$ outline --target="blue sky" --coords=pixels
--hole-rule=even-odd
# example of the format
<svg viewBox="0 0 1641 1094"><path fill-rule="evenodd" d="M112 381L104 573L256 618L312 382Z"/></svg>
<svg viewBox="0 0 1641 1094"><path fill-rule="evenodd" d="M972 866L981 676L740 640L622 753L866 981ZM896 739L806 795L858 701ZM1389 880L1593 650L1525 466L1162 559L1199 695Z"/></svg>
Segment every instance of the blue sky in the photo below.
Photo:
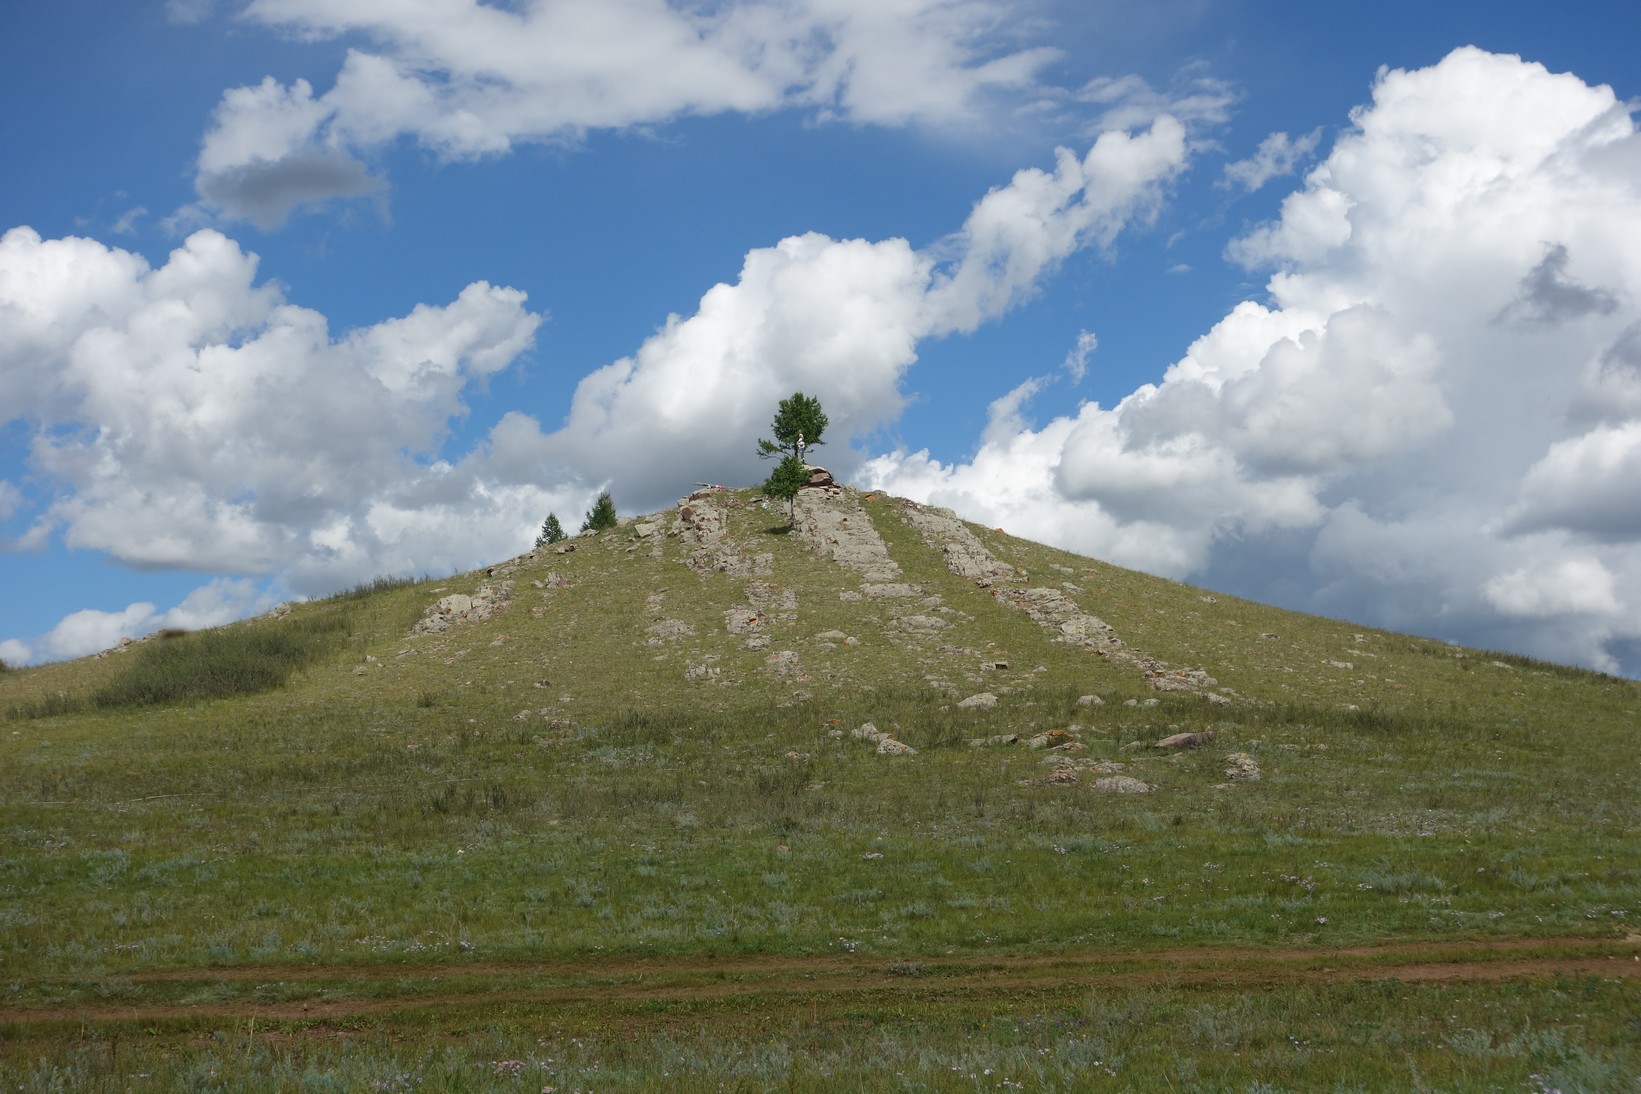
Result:
<svg viewBox="0 0 1641 1094"><path fill-rule="evenodd" d="M1159 3L1136 5L980 0L747 0L739 3L188 0L106 4L11 5L0 21L0 563L7 583L0 656L13 663L77 656L160 626L205 626L389 572L447 573L524 551L549 509L572 525L604 486L626 513L662 508L699 480L751 483L763 476L753 448L780 396L800 388L822 398L834 423L820 458L853 482L954 506L968 517L1124 564L1295 608L1641 675L1641 145L1633 124L1641 18L1632 5Z"/></svg>

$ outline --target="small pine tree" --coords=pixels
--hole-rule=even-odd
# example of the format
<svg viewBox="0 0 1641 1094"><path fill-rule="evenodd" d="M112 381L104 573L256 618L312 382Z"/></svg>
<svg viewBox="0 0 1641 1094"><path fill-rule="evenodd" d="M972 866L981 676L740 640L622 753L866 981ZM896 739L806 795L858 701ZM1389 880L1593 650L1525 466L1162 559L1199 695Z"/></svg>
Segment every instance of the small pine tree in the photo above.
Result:
<svg viewBox="0 0 1641 1094"><path fill-rule="evenodd" d="M817 399L796 391L791 397L781 400L771 424L775 440L761 439L757 442L760 458L774 458L788 453L801 459L803 454L799 449L800 439L804 450L823 444L822 436L829 421Z"/></svg>
<svg viewBox="0 0 1641 1094"><path fill-rule="evenodd" d="M789 526L795 523L795 499L798 493L809 481L810 473L796 454L790 453L784 456L762 488L767 496L789 502Z"/></svg>
<svg viewBox="0 0 1641 1094"><path fill-rule="evenodd" d="M599 495L593 507L586 513L581 528L582 532L598 532L614 528L618 523L618 516L610 492L606 490Z"/></svg>
<svg viewBox="0 0 1641 1094"><path fill-rule="evenodd" d="M555 513L550 512L545 521L535 543L537 547L553 544L563 540L568 537Z"/></svg>

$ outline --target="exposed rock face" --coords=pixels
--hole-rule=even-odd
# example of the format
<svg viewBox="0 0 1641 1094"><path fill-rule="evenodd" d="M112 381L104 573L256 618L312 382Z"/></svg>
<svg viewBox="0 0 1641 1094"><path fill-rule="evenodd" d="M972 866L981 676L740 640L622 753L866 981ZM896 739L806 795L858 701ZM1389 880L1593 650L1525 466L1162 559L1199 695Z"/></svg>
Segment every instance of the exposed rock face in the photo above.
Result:
<svg viewBox="0 0 1641 1094"><path fill-rule="evenodd" d="M960 576L972 579L1011 577L1015 575L1014 568L997 560L963 524L950 509L920 506L906 501L903 516L928 544L941 552L948 569Z"/></svg>
<svg viewBox="0 0 1641 1094"><path fill-rule="evenodd" d="M922 590L916 585L905 583L868 583L863 586L862 590L866 598L873 600L908 598L919 596Z"/></svg>
<svg viewBox="0 0 1641 1094"><path fill-rule="evenodd" d="M868 582L892 582L900 576L900 567L891 558L887 548L866 511L850 493L835 488L826 490L809 490L799 493L794 503L797 518L793 526L798 535L823 557L831 559L859 573Z"/></svg>
<svg viewBox="0 0 1641 1094"><path fill-rule="evenodd" d="M475 594L453 594L443 597L427 610L423 617L410 630L412 636L441 633L458 624L487 620L504 608L511 597L514 585L511 580L495 584L483 585Z"/></svg>
<svg viewBox="0 0 1641 1094"><path fill-rule="evenodd" d="M727 511L706 492L700 492L679 502L674 528L688 552L688 565L698 573L720 572L734 576L750 576L770 573L773 562L773 553L760 553L749 559L742 556L739 545L727 537Z"/></svg>
<svg viewBox="0 0 1641 1094"><path fill-rule="evenodd" d="M1019 579L1014 567L995 558L950 509L921 506L908 501L903 504L903 516L928 545L940 551L947 566L953 573L992 586L993 594L1002 602L1023 611L1040 625L1057 633L1058 640L1084 648L1101 652L1123 646L1113 629L1096 617L1084 612L1060 590L1046 587L1020 588L991 584L1000 579Z"/></svg>

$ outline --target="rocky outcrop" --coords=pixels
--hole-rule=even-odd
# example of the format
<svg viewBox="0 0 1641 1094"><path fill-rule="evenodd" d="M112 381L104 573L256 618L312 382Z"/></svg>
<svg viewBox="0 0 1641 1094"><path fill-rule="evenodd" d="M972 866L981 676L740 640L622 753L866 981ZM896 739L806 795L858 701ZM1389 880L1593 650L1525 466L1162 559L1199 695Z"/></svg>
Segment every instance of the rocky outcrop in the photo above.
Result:
<svg viewBox="0 0 1641 1094"><path fill-rule="evenodd" d="M920 505L906 500L903 504L903 517L920 535L928 545L940 551L948 569L960 576L976 580L1015 576L1015 568L996 559L949 509Z"/></svg>
<svg viewBox="0 0 1641 1094"><path fill-rule="evenodd" d="M1083 648L1102 652L1123 646L1113 629L1095 616L1085 613L1059 589L1048 587L1021 587L997 583L1021 580L1014 567L995 558L952 510L903 501L902 516L929 546L939 551L949 571L991 588L994 596L1001 602L1022 611L1046 629L1055 633L1057 640Z"/></svg>
<svg viewBox="0 0 1641 1094"><path fill-rule="evenodd" d="M1146 679L1153 689L1159 691L1198 691L1217 686L1218 681L1201 669L1172 669L1161 667L1160 663L1150 662L1144 674Z"/></svg>
<svg viewBox="0 0 1641 1094"><path fill-rule="evenodd" d="M425 612L422 618L411 629L410 634L414 636L441 633L461 624L488 620L503 609L511 598L514 584L511 580L482 586L473 594L451 594L441 598Z"/></svg>
<svg viewBox="0 0 1641 1094"><path fill-rule="evenodd" d="M1095 790L1106 793L1129 794L1150 793L1155 789L1152 785L1132 777L1120 775L1111 775L1094 780L1092 785Z"/></svg>
<svg viewBox="0 0 1641 1094"><path fill-rule="evenodd" d="M1177 751L1182 750L1199 748L1213 741L1215 737L1215 731L1210 729L1198 732L1183 732L1170 735L1155 742L1155 747Z"/></svg>
<svg viewBox="0 0 1641 1094"><path fill-rule="evenodd" d="M660 645L696 635L696 626L685 621L676 619L664 619L646 628L646 644L651 645Z"/></svg>
<svg viewBox="0 0 1641 1094"><path fill-rule="evenodd" d="M860 574L866 582L893 583L900 575L900 567L894 562L870 517L851 492L835 488L802 491L794 501L794 532L822 557L828 558Z"/></svg>
<svg viewBox="0 0 1641 1094"><path fill-rule="evenodd" d="M716 497L723 492L700 491L679 502L673 527L688 553L687 564L698 573L718 572L733 576L767 575L773 567L773 554L768 552L759 553L749 558L742 554L739 544L728 537L728 506L741 504L733 495L727 495L721 505Z"/></svg>

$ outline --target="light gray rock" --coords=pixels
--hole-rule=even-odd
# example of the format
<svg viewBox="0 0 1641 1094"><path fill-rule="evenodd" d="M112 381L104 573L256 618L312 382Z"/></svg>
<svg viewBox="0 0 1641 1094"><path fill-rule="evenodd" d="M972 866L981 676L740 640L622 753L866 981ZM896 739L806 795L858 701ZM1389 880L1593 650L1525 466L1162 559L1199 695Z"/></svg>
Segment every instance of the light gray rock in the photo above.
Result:
<svg viewBox="0 0 1641 1094"><path fill-rule="evenodd" d="M1121 775L1111 775L1094 780L1092 785L1095 790L1108 793L1131 794L1150 793L1155 789L1152 785L1138 779Z"/></svg>
<svg viewBox="0 0 1641 1094"><path fill-rule="evenodd" d="M915 597L921 592L920 588L914 584L902 583L870 583L863 586L863 591L868 599L877 600Z"/></svg>
<svg viewBox="0 0 1641 1094"><path fill-rule="evenodd" d="M996 707L998 703L998 698L995 694L988 692L981 692L964 699L957 703L958 708L971 709L983 709Z"/></svg>
<svg viewBox="0 0 1641 1094"><path fill-rule="evenodd" d="M647 628L646 645L658 645L679 640L696 634L695 626L685 621L674 619L664 619Z"/></svg>

